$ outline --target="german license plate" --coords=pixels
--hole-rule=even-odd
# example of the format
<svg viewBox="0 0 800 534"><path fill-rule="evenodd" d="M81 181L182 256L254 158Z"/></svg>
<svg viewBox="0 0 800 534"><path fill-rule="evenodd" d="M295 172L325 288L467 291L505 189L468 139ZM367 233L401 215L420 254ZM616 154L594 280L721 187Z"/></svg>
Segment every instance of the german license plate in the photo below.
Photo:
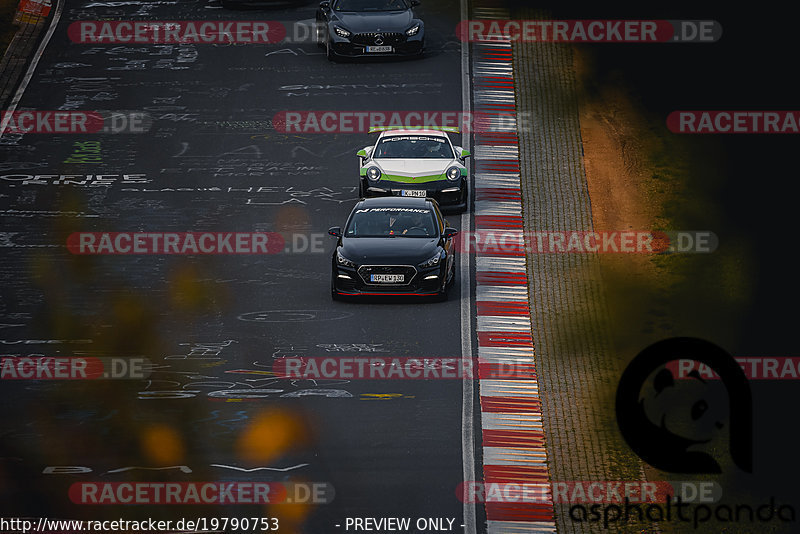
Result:
<svg viewBox="0 0 800 534"><path fill-rule="evenodd" d="M401 190L401 196L406 197L426 197L427 190Z"/></svg>
<svg viewBox="0 0 800 534"><path fill-rule="evenodd" d="M367 46L366 49L367 53L389 53L393 51L393 46L383 45L385 46Z"/></svg>
<svg viewBox="0 0 800 534"><path fill-rule="evenodd" d="M380 283L404 283L404 274L373 274L369 276L371 282Z"/></svg>

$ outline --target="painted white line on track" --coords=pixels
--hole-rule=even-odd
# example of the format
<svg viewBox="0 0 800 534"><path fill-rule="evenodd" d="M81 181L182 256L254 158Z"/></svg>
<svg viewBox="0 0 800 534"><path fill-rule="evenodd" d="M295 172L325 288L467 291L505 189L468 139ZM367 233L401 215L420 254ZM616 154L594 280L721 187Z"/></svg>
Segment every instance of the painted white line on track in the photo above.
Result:
<svg viewBox="0 0 800 534"><path fill-rule="evenodd" d="M476 480L475 468L474 423L474 380L462 380L462 447L463 481ZM472 336L471 297L471 270L472 254L460 254L460 286L462 359L472 359ZM470 93L470 66L469 43L463 39L461 43L462 95L462 106L465 116L469 116L471 108ZM465 534L476 534L476 504L463 502L463 521ZM461 231L469 235L471 227L469 205L461 217ZM468 0L460 0L460 20L469 20ZM462 138L462 148L469 150L470 145L469 134L465 132ZM468 168L471 172L474 166L467 161Z"/></svg>

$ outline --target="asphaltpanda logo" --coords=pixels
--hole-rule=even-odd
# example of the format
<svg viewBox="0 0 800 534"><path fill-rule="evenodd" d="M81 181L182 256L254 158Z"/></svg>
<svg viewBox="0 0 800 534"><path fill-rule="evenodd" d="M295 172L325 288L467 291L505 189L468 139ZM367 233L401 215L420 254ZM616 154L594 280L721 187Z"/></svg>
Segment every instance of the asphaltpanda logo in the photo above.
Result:
<svg viewBox="0 0 800 534"><path fill-rule="evenodd" d="M616 417L622 436L634 452L647 463L662 471L689 474L716 474L729 471L753 472L752 398L749 383L743 370L734 358L713 343L696 338L680 337L660 341L644 349L630 363L622 374L616 395ZM751 526L772 523L769 529L784 528L782 524L797 522L794 505L779 501L774 495L765 501L728 503L716 499L686 499L681 490L667 496L664 502L631 503L626 496L623 503L585 505L576 503L568 510L572 521L602 524L604 528L619 524L681 523L694 529L712 520L733 532L739 532L739 523ZM707 365L719 379L705 379L695 370L683 374L679 362L688 360Z"/></svg>
<svg viewBox="0 0 800 534"><path fill-rule="evenodd" d="M726 454L736 467L747 473L752 473L752 401L749 383L742 369L733 357L713 343L697 338L680 337L663 340L644 349L629 363L620 380L616 397L616 413L618 425L624 439L637 455L655 468L672 473L703 474L722 473L721 459L727 463ZM675 376L667 364L680 359L689 359L707 365L719 376L720 380L704 380L695 370L684 377Z"/></svg>

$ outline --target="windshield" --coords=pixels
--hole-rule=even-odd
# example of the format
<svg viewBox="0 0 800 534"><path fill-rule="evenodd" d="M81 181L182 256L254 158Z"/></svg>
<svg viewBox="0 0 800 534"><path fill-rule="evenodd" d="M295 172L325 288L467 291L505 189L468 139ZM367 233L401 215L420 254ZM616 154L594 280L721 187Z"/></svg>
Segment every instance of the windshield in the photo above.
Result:
<svg viewBox="0 0 800 534"><path fill-rule="evenodd" d="M345 237L436 237L437 233L432 210L421 208L404 208L381 207L373 208L357 209L351 218L345 233Z"/></svg>
<svg viewBox="0 0 800 534"><path fill-rule="evenodd" d="M334 6L334 11L351 11L355 12L378 11L395 11L408 9L408 6L404 0L338 0Z"/></svg>
<svg viewBox="0 0 800 534"><path fill-rule="evenodd" d="M403 136L391 136L383 137L378 144L375 151L374 158L420 158L453 159L454 155L451 147L446 138L440 137L412 135L405 135Z"/></svg>

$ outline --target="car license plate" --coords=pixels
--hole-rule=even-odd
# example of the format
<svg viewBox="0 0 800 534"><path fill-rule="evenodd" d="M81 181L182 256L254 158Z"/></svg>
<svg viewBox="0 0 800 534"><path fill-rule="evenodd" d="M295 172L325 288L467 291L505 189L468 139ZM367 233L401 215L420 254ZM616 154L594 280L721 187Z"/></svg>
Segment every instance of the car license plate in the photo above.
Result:
<svg viewBox="0 0 800 534"><path fill-rule="evenodd" d="M384 283L404 283L404 274L373 274L369 276L371 282Z"/></svg>
<svg viewBox="0 0 800 534"><path fill-rule="evenodd" d="M401 192L401 196L406 197L426 197L427 190L402 190Z"/></svg>
<svg viewBox="0 0 800 534"><path fill-rule="evenodd" d="M365 50L369 53L385 53L394 51L392 46L385 45L383 46L367 46Z"/></svg>

